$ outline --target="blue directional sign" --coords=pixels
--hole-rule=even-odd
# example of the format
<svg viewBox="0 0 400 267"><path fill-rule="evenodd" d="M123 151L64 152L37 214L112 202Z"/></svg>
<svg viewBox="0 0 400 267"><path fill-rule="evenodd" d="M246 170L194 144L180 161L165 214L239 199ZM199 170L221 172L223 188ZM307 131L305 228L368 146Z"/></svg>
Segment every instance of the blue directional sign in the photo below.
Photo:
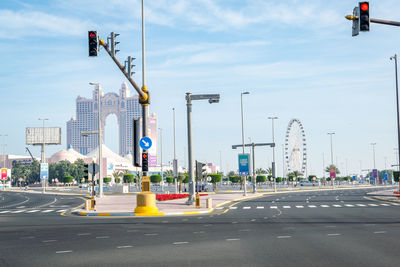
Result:
<svg viewBox="0 0 400 267"><path fill-rule="evenodd" d="M239 168L239 176L248 176L249 174L250 160L250 155L248 154L238 154Z"/></svg>
<svg viewBox="0 0 400 267"><path fill-rule="evenodd" d="M152 140L148 137L144 137L140 139L139 143L141 148L146 150L150 148L152 145Z"/></svg>
<svg viewBox="0 0 400 267"><path fill-rule="evenodd" d="M388 180L388 174L386 173L383 174L383 179L386 180Z"/></svg>

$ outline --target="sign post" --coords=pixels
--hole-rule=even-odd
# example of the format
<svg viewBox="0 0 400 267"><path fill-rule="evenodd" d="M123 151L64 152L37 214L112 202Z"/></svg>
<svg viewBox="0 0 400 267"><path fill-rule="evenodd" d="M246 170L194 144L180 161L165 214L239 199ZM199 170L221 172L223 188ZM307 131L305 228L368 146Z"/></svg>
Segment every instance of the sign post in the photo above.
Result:
<svg viewBox="0 0 400 267"><path fill-rule="evenodd" d="M3 182L3 190L5 190L5 183L7 179L8 174L7 171L8 171L7 168L2 168L1 171L1 179Z"/></svg>
<svg viewBox="0 0 400 267"><path fill-rule="evenodd" d="M47 180L49 175L48 170L48 163L41 163L40 166L40 178L42 183L43 191L44 192L45 192L46 184L46 178Z"/></svg>

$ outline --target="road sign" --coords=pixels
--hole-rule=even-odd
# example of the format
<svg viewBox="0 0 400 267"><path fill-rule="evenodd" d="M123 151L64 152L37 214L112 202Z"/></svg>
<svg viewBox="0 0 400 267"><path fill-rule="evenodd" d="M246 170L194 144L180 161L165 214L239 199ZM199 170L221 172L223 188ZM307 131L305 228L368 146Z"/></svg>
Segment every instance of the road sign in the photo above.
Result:
<svg viewBox="0 0 400 267"><path fill-rule="evenodd" d="M144 137L142 138L141 138L139 143L141 148L145 150L149 149L152 145L152 140L148 137Z"/></svg>
<svg viewBox="0 0 400 267"><path fill-rule="evenodd" d="M336 167L332 165L330 168L330 177L331 179L335 179L336 177Z"/></svg>
<svg viewBox="0 0 400 267"><path fill-rule="evenodd" d="M93 174L93 175L99 172L99 165L96 163L91 163L90 165L89 163L88 169L89 173Z"/></svg>
<svg viewBox="0 0 400 267"><path fill-rule="evenodd" d="M142 156L142 171L143 171L147 172L148 170L148 153L144 153L143 151Z"/></svg>
<svg viewBox="0 0 400 267"><path fill-rule="evenodd" d="M41 181L44 180L48 179L49 176L48 171L48 163L41 163L40 166L40 175Z"/></svg>
<svg viewBox="0 0 400 267"><path fill-rule="evenodd" d="M373 177L376 178L378 177L378 170L376 169L371 170L373 171Z"/></svg>
<svg viewBox="0 0 400 267"><path fill-rule="evenodd" d="M1 180L3 180L3 181L7 180L7 168L2 168L1 171Z"/></svg>
<svg viewBox="0 0 400 267"><path fill-rule="evenodd" d="M250 163L249 165L250 159L249 161L250 155L248 154L238 154L239 170L239 176L248 176L249 174L249 169Z"/></svg>
<svg viewBox="0 0 400 267"><path fill-rule="evenodd" d="M389 174L385 173L383 175L383 180L388 180L388 175Z"/></svg>

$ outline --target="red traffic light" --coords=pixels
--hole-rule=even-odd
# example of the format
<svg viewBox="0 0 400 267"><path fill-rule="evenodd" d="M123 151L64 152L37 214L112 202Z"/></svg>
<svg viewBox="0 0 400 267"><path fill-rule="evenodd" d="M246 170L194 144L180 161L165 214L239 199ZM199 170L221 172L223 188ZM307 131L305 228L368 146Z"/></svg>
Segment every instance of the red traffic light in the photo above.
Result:
<svg viewBox="0 0 400 267"><path fill-rule="evenodd" d="M89 32L89 37L92 38L96 38L96 33L94 32Z"/></svg>
<svg viewBox="0 0 400 267"><path fill-rule="evenodd" d="M367 3L362 3L360 8L361 8L362 11L368 11L369 8L369 4Z"/></svg>

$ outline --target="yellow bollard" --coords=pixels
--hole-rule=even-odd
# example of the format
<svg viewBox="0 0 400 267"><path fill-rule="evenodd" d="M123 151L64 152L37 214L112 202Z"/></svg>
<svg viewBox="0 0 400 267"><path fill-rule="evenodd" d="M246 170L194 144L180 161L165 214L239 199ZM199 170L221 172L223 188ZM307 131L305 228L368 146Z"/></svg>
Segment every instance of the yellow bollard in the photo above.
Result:
<svg viewBox="0 0 400 267"><path fill-rule="evenodd" d="M200 198L199 194L196 194L195 202L196 206L196 208L200 208Z"/></svg>
<svg viewBox="0 0 400 267"><path fill-rule="evenodd" d="M159 214L158 210L155 203L156 199L155 198L155 194L151 192L142 192L137 194L137 206L134 211L136 215L155 215Z"/></svg>

